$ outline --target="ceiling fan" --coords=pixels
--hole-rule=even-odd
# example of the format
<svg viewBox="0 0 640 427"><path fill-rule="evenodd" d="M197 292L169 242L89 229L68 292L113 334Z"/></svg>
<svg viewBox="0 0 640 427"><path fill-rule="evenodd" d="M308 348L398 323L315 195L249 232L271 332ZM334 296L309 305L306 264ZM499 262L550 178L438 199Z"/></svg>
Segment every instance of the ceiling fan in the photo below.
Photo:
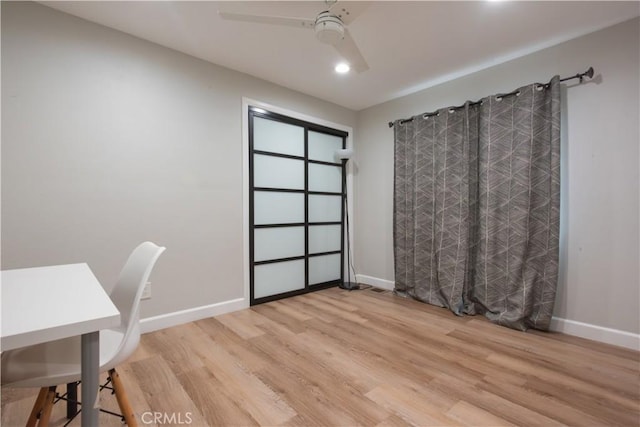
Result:
<svg viewBox="0 0 640 427"><path fill-rule="evenodd" d="M315 19L311 19L291 17L240 14L231 12L217 11L221 18L228 20L251 22L295 27L314 30L318 40L322 42L333 46L357 73L365 72L369 67L348 30L347 25L351 24L372 2L366 1L339 2L336 0L324 0L328 10L319 13Z"/></svg>

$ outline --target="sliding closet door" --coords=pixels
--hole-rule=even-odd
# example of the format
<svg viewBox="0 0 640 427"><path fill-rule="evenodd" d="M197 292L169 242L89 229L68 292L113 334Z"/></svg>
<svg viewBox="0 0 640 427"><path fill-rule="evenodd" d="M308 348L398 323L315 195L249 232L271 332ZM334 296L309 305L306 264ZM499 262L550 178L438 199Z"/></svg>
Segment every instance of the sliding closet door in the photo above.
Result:
<svg viewBox="0 0 640 427"><path fill-rule="evenodd" d="M341 163L335 163L335 152L344 146L344 139L338 136L312 131L308 131L308 183L309 189L308 196L309 210L308 225L309 245L308 249L309 259L309 286L315 286L330 282L336 282L342 280L343 224L343 210L342 199L344 180L344 171Z"/></svg>
<svg viewBox="0 0 640 427"><path fill-rule="evenodd" d="M343 166L334 159L335 150L343 148L346 134L275 114L249 109L250 177L250 232L251 304L264 302L338 284L342 279L343 249L343 212L342 199L344 180Z"/></svg>

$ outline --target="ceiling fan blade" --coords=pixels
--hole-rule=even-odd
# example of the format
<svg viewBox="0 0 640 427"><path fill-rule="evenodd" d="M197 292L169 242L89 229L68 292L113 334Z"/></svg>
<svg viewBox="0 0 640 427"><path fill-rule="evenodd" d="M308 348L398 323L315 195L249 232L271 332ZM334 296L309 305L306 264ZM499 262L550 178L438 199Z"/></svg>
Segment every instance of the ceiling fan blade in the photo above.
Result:
<svg viewBox="0 0 640 427"><path fill-rule="evenodd" d="M350 67L358 73L361 73L368 70L369 67L348 30L345 27L345 32L343 40L341 42L334 46L343 58L349 63Z"/></svg>
<svg viewBox="0 0 640 427"><path fill-rule="evenodd" d="M249 22L288 26L312 29L314 28L315 20L303 18L273 16L253 15L233 13L231 12L218 11L219 16L223 19L228 20Z"/></svg>
<svg viewBox="0 0 640 427"><path fill-rule="evenodd" d="M337 1L329 9L330 13L337 16L342 20L345 25L351 24L365 9L369 7L372 2L370 1Z"/></svg>

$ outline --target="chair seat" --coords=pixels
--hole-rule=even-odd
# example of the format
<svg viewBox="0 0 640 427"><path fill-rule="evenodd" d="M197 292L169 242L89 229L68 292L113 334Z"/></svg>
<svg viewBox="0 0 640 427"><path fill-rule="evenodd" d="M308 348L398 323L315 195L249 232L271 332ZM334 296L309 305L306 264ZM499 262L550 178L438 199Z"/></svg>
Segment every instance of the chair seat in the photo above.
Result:
<svg viewBox="0 0 640 427"><path fill-rule="evenodd" d="M81 336L68 338L3 352L1 358L1 381L3 386L8 385L16 387L45 387L79 381L81 377ZM113 367L107 365L113 362L125 336L126 329L108 329L100 331L100 373Z"/></svg>

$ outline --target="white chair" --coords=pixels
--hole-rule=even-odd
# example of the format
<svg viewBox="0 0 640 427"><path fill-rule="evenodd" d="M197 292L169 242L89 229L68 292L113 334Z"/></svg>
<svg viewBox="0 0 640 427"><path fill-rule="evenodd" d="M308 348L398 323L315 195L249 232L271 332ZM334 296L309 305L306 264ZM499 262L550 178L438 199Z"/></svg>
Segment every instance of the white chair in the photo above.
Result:
<svg viewBox="0 0 640 427"><path fill-rule="evenodd" d="M117 328L100 331L100 372L108 372L123 418L130 427L137 425L133 412L115 368L135 351L140 339L139 316L140 299L145 285L158 258L165 249L150 242L144 242L134 249L123 268L110 297L120 312L122 324ZM26 426L35 426L39 418L39 425L44 426L48 424L58 385L79 382L81 377L80 348L81 340L79 336L3 352L1 359L1 381L3 386L18 387L42 387Z"/></svg>

